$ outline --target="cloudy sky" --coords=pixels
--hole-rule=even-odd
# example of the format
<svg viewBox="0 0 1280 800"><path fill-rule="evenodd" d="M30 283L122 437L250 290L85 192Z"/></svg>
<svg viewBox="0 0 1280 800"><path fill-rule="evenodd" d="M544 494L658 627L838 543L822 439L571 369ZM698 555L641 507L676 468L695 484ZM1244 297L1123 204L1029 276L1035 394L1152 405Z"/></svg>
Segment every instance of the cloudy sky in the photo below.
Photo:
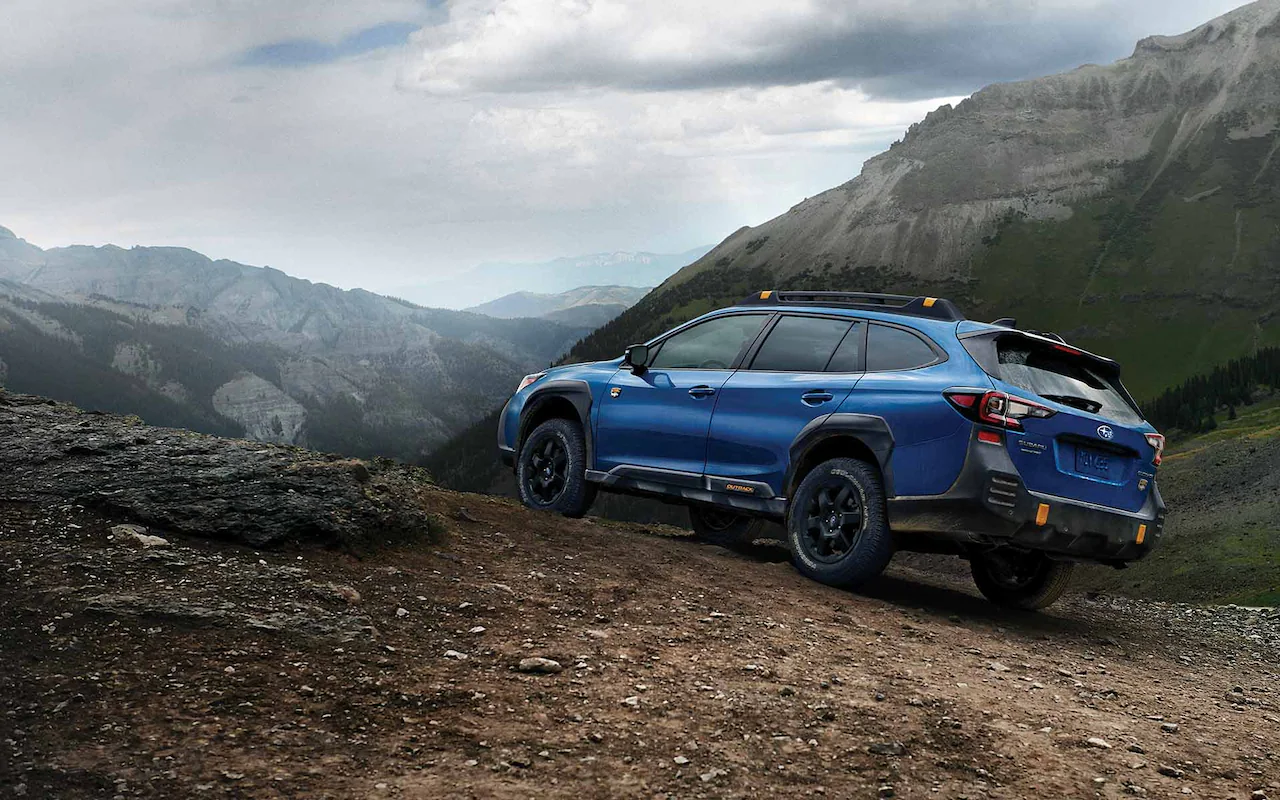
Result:
<svg viewBox="0 0 1280 800"><path fill-rule="evenodd" d="M1124 57L1142 35L1181 32L1239 5L1231 0L255 0L4 0L0 21L0 223L36 244L174 244L343 286L387 289L427 281L477 262L536 260L608 250L682 251L779 214L801 199L843 182L926 112L995 81L1035 76Z"/></svg>

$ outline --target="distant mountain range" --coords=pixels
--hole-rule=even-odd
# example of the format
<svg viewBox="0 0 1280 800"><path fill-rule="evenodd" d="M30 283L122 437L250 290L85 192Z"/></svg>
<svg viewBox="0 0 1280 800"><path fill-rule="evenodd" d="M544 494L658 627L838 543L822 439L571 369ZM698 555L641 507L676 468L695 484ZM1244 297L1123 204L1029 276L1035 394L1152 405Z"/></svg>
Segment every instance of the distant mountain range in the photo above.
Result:
<svg viewBox="0 0 1280 800"><path fill-rule="evenodd" d="M517 292L465 310L499 318L544 318L572 325L581 325L595 328L605 324L633 305L649 292L649 288L618 286L583 286L566 292L547 294L528 292Z"/></svg>
<svg viewBox="0 0 1280 800"><path fill-rule="evenodd" d="M659 254L643 252L614 252L561 258L539 263L487 263L431 283L398 287L392 290L393 294L427 306L453 308L473 307L516 291L556 294L587 286L651 287L657 285L682 268L696 261L712 248L708 245L677 254Z"/></svg>
<svg viewBox="0 0 1280 800"><path fill-rule="evenodd" d="M361 455L390 455L414 462L511 392L520 376L560 356L591 327L545 319L501 319L477 314L429 308L360 290L348 291L291 277L272 269L214 260L182 248L71 247L42 250L0 227L0 377L11 389L68 400L84 407L138 414L150 422Z"/></svg>

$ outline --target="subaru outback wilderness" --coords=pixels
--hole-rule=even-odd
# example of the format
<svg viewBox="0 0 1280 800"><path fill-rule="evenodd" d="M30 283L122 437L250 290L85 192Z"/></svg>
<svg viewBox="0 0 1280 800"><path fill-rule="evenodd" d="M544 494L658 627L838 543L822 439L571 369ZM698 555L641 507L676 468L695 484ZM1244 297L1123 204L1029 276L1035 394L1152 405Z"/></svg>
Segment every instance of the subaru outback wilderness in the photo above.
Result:
<svg viewBox="0 0 1280 800"><path fill-rule="evenodd" d="M522 502L533 508L581 517L601 490L650 496L688 505L694 532L706 539L726 545L756 538L765 519L781 522L797 570L825 584L856 587L883 571L895 550L956 554L968 558L977 586L992 602L1025 609L1044 608L1060 596L1077 561L1121 566L1145 556L1161 537L1165 508L1154 480L1165 440L1145 419L1121 383L1117 363L1069 345L1053 334L1017 329L1013 319L987 324L967 320L947 299L856 293L763 291L734 306L701 316L605 362L569 365L526 376L501 413L497 437L504 460L515 469Z"/></svg>

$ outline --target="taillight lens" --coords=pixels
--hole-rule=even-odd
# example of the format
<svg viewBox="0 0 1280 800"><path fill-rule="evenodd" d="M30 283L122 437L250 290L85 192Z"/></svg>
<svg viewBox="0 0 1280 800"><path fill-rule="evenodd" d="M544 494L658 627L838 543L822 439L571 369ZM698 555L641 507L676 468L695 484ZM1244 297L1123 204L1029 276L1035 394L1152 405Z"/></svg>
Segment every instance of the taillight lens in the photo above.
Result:
<svg viewBox="0 0 1280 800"><path fill-rule="evenodd" d="M1154 450L1153 465L1158 466L1161 464L1163 451L1165 444L1165 437L1157 433L1144 434L1147 442Z"/></svg>
<svg viewBox="0 0 1280 800"><path fill-rule="evenodd" d="M981 393L976 391L962 390L950 390L945 393L948 401L964 415L980 423L1011 430L1023 430L1022 420L1028 418L1046 418L1054 416L1057 412L1041 404L1003 392L990 391Z"/></svg>

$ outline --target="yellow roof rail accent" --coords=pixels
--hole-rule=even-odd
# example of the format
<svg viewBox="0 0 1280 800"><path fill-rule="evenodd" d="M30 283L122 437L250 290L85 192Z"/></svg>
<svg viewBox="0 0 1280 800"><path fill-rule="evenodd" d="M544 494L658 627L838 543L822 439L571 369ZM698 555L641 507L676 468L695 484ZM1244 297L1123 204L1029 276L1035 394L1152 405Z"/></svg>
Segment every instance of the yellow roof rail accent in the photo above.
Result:
<svg viewBox="0 0 1280 800"><path fill-rule="evenodd" d="M769 299L773 292L772 290L768 290L760 292L760 297L763 301L763 299Z"/></svg>
<svg viewBox="0 0 1280 800"><path fill-rule="evenodd" d="M923 305L924 307L929 308L933 307L937 303L937 298L932 297L928 297L924 300Z"/></svg>

